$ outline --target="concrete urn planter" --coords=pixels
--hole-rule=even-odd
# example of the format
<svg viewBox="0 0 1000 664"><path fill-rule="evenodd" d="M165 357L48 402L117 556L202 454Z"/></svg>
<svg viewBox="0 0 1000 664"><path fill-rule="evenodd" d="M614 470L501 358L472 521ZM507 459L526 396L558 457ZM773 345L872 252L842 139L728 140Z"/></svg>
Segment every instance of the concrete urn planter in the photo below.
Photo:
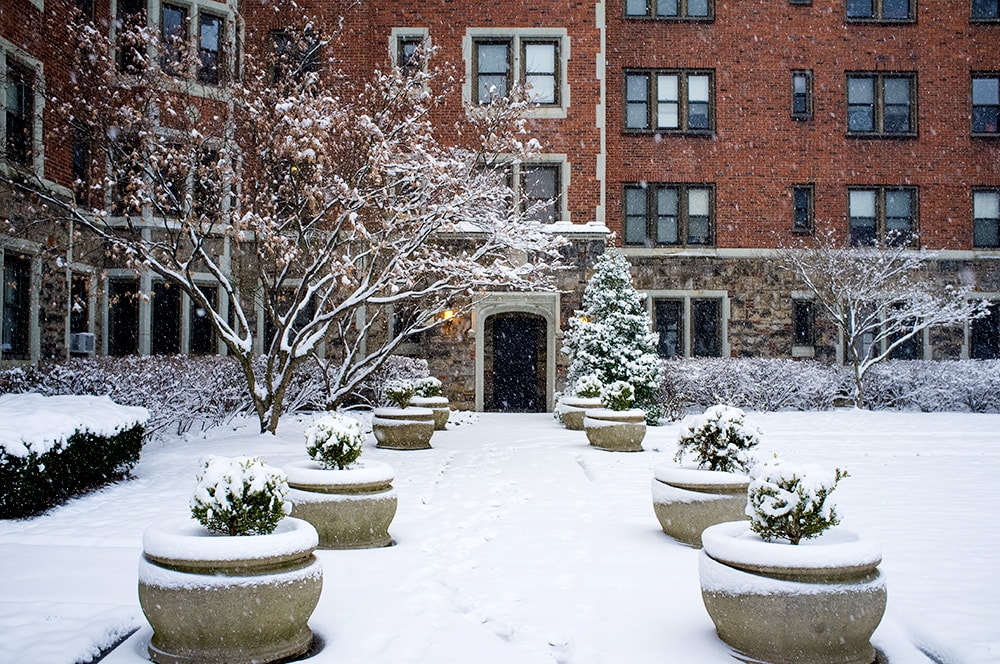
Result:
<svg viewBox="0 0 1000 664"><path fill-rule="evenodd" d="M594 397L562 396L559 400L557 407L559 412L560 418L566 429L571 430L584 430L584 418L586 409L599 409L602 405L601 398Z"/></svg>
<svg viewBox="0 0 1000 664"><path fill-rule="evenodd" d="M436 396L432 397L412 397L409 404L414 407L431 409L433 411L434 427L435 431L442 431L446 429L446 425L450 416L450 404L447 398L443 396Z"/></svg>
<svg viewBox="0 0 1000 664"><path fill-rule="evenodd" d="M654 478L652 482L652 498L654 511L664 533L680 541L695 547L702 547L702 530L718 523L746 519L748 476L735 473L678 467L672 464L660 464L654 468Z"/></svg>
<svg viewBox="0 0 1000 664"><path fill-rule="evenodd" d="M846 530L833 528L814 540L806 540L798 545L765 541L750 531L748 521L722 523L707 528L702 535L703 547L698 565L703 601L721 639L748 659L776 664L872 664L877 656L870 640L885 611L886 587L878 566L882 558L878 546Z"/></svg>
<svg viewBox="0 0 1000 664"><path fill-rule="evenodd" d="M317 604L322 590L322 567L313 553L318 541L316 530L306 521L284 517L274 532L267 535L230 536L212 533L193 520L174 525L152 526L145 530L138 577L139 603L154 632L148 647L150 658L159 664L277 662L304 655L312 645L313 635L307 623Z"/></svg>
<svg viewBox="0 0 1000 664"><path fill-rule="evenodd" d="M344 469L326 469L317 462L307 460L283 466L290 489L288 499L292 504L292 516L308 521L317 529L320 549L350 549L383 547L393 544L387 529L395 515L398 501L396 491L391 485L394 475L391 466L377 461L359 461Z"/></svg>
<svg viewBox="0 0 1000 664"><path fill-rule="evenodd" d="M373 411L372 428L379 448L404 450L427 449L431 447L430 441L435 429L434 412L428 408L409 407L405 408L378 408Z"/></svg>
<svg viewBox="0 0 1000 664"><path fill-rule="evenodd" d="M588 439L592 447L608 451L634 452L643 451L641 443L646 433L645 414L642 409L634 409L619 411L601 408L585 410L584 427Z"/></svg>

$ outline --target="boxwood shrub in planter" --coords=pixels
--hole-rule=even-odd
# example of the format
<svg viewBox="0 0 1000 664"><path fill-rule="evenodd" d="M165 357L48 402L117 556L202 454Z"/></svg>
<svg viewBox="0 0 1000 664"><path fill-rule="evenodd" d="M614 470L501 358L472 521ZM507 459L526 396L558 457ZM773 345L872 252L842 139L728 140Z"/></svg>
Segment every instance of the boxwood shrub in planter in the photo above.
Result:
<svg viewBox="0 0 1000 664"><path fill-rule="evenodd" d="M120 406L105 396L64 396L46 397L35 394L0 395L0 518L19 518L34 515L61 503L73 496L125 477L138 460L142 447L148 413L145 408Z"/></svg>

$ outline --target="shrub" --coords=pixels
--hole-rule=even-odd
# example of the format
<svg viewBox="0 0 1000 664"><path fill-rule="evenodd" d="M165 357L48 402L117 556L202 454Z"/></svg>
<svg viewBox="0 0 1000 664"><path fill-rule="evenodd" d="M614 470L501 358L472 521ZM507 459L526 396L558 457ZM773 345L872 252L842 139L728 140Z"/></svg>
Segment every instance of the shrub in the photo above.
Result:
<svg viewBox="0 0 1000 664"><path fill-rule="evenodd" d="M816 537L840 521L833 506L827 505L826 500L840 480L849 475L838 467L831 472L780 462L776 460L758 464L750 470L751 481L748 488L748 502L745 513L751 518L751 530L757 533L766 541L781 539L797 546L801 540Z"/></svg>
<svg viewBox="0 0 1000 664"><path fill-rule="evenodd" d="M414 396L424 398L428 398L441 396L442 392L442 382L435 377L428 376L413 380L414 392Z"/></svg>
<svg viewBox="0 0 1000 664"><path fill-rule="evenodd" d="M635 400L635 391L630 383L623 381L615 381L603 388L600 394L602 403L606 408L616 411L622 411L627 410L631 407Z"/></svg>
<svg viewBox="0 0 1000 664"><path fill-rule="evenodd" d="M603 384L599 377L595 374L588 374L579 378L574 385L574 394L579 397L586 398L593 398L600 397L603 388Z"/></svg>
<svg viewBox="0 0 1000 664"><path fill-rule="evenodd" d="M362 451L364 436L361 423L356 419L335 413L330 413L316 420L305 429L306 449L309 457L329 469L343 469L358 459Z"/></svg>
<svg viewBox="0 0 1000 664"><path fill-rule="evenodd" d="M399 408L406 408L415 393L415 388L412 381L396 379L388 382L384 389L387 400L393 405Z"/></svg>
<svg viewBox="0 0 1000 664"><path fill-rule="evenodd" d="M678 441L678 449L675 458L679 463L687 455L692 455L696 460L699 468L728 472L736 472L745 471L753 461L748 451L760 444L761 434L759 429L746 423L745 414L742 410L724 405L717 405L710 408L701 416L695 417L689 425L681 431Z"/></svg>
<svg viewBox="0 0 1000 664"><path fill-rule="evenodd" d="M212 532L230 535L245 535L268 534L274 531L281 519L291 512L291 505L284 500L290 488L282 472L265 464L259 457L242 457L230 458L211 456L204 458L202 469L198 476L198 485L189 503L194 518Z"/></svg>

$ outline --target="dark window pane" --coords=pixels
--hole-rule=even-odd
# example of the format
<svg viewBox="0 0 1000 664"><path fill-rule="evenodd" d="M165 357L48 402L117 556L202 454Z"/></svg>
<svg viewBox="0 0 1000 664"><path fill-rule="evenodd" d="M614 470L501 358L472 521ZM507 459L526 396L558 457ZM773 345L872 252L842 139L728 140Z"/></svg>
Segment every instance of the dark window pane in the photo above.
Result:
<svg viewBox="0 0 1000 664"><path fill-rule="evenodd" d="M891 20L904 20L910 18L910 0L883 0L882 13L884 19Z"/></svg>
<svg viewBox="0 0 1000 664"><path fill-rule="evenodd" d="M89 317L89 279L86 275L73 274L71 281L71 300L70 323L70 333L90 332Z"/></svg>
<svg viewBox="0 0 1000 664"><path fill-rule="evenodd" d="M164 4L162 8L162 22L161 27L165 53L162 59L162 65L165 71L172 74L178 74L182 71L184 52L187 45L187 11L183 8L171 5Z"/></svg>
<svg viewBox="0 0 1000 664"><path fill-rule="evenodd" d="M793 344L803 346L813 346L815 341L814 326L814 310L812 302L800 300L795 300L793 304L794 332L794 337Z"/></svg>
<svg viewBox="0 0 1000 664"><path fill-rule="evenodd" d="M478 44L477 54L478 99L480 103L488 103L493 95L504 97L507 93L510 49L508 43L484 44Z"/></svg>
<svg viewBox="0 0 1000 664"><path fill-rule="evenodd" d="M221 63L223 22L221 18L208 14L202 13L200 17L200 42L199 53L200 63L198 78L202 83L218 84L221 79Z"/></svg>
<svg viewBox="0 0 1000 664"><path fill-rule="evenodd" d="M692 354L697 357L720 357L722 348L721 332L722 328L721 313L721 299L700 299L691 301L693 322L692 329Z"/></svg>
<svg viewBox="0 0 1000 664"><path fill-rule="evenodd" d="M661 244L676 244L680 241L678 225L678 190L674 188L660 188L657 193L657 242Z"/></svg>
<svg viewBox="0 0 1000 664"><path fill-rule="evenodd" d="M645 244L647 239L646 228L647 211L646 190L642 188L633 187L625 189L625 243L630 244Z"/></svg>
<svg viewBox="0 0 1000 664"><path fill-rule="evenodd" d="M710 189L695 189L688 189L688 244L708 245L712 242L712 231L710 219L711 210Z"/></svg>
<svg viewBox="0 0 1000 664"><path fill-rule="evenodd" d="M885 195L885 214L886 236L887 242L894 244L907 244L911 239L913 228L913 197L912 192L905 190L886 190Z"/></svg>
<svg viewBox="0 0 1000 664"><path fill-rule="evenodd" d="M5 133L5 156L9 161L25 166L31 166L33 159L34 131L34 104L33 75L28 69L12 65L8 65L5 97L4 101L6 113Z"/></svg>
<svg viewBox="0 0 1000 664"><path fill-rule="evenodd" d="M181 308L181 292L179 288L157 281L153 286L152 300L151 343L150 350L152 354L175 354L180 352Z"/></svg>
<svg viewBox="0 0 1000 664"><path fill-rule="evenodd" d="M970 324L970 359L1000 359L1000 302L993 302L990 307L989 314L985 317L973 320Z"/></svg>
<svg viewBox="0 0 1000 664"><path fill-rule="evenodd" d="M974 243L974 247L1000 247L1000 192L990 191L973 192Z"/></svg>
<svg viewBox="0 0 1000 664"><path fill-rule="evenodd" d="M138 354L138 332L139 314L138 281L129 279L114 279L109 281L108 289L109 307L108 316L109 320L108 339L108 354L114 356Z"/></svg>
<svg viewBox="0 0 1000 664"><path fill-rule="evenodd" d="M25 359L29 357L30 349L30 311L31 263L29 257L8 253L4 257L2 280L3 315L2 322L2 334L0 334L0 358L14 358Z"/></svg>
<svg viewBox="0 0 1000 664"><path fill-rule="evenodd" d="M1000 2L997 0L972 0L972 18L977 19L995 19L1000 17Z"/></svg>
<svg viewBox="0 0 1000 664"><path fill-rule="evenodd" d="M915 360L922 359L923 355L923 347L921 335L919 333L911 337L892 350L888 359L899 360ZM899 338L897 337L889 340L891 343Z"/></svg>
<svg viewBox="0 0 1000 664"><path fill-rule="evenodd" d="M645 129L649 127L648 106L649 102L648 95L649 77L644 74L626 75L626 128L633 129Z"/></svg>
<svg viewBox="0 0 1000 664"><path fill-rule="evenodd" d="M655 326L659 336L658 343L658 352L660 357L669 358L683 355L683 341L682 337L683 323L683 302L679 300L655 300Z"/></svg>
<svg viewBox="0 0 1000 664"><path fill-rule="evenodd" d="M896 78L884 79L884 110L885 114L884 123L884 131L888 133L902 133L911 131L910 112L910 79Z"/></svg>
<svg viewBox="0 0 1000 664"><path fill-rule="evenodd" d="M709 0L687 0L687 15L690 17L707 17L709 14Z"/></svg>
<svg viewBox="0 0 1000 664"><path fill-rule="evenodd" d="M534 208L529 210L529 219L543 223L550 223L560 219L559 208L559 165L533 165L525 168L525 172L523 180L523 192L525 200L526 208Z"/></svg>
<svg viewBox="0 0 1000 664"><path fill-rule="evenodd" d="M655 0L657 7L657 16L666 17L675 17L679 15L678 0Z"/></svg>
<svg viewBox="0 0 1000 664"><path fill-rule="evenodd" d="M796 187L793 192L794 215L793 226L796 230L809 230L812 226L812 189L808 187Z"/></svg>
<svg viewBox="0 0 1000 664"><path fill-rule="evenodd" d="M631 16L646 16L648 12L646 0L626 0L626 15Z"/></svg>
<svg viewBox="0 0 1000 664"><path fill-rule="evenodd" d="M201 304L191 299L189 343L191 354L214 354L217 350L216 337L210 314ZM214 287L204 286L199 289L206 297L212 309L218 309L218 288Z"/></svg>

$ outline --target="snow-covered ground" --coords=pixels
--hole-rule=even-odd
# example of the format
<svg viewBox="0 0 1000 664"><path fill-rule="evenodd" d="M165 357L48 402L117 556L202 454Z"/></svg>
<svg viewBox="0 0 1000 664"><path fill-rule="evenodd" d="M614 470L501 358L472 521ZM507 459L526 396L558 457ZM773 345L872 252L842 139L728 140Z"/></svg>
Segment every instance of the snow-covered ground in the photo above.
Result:
<svg viewBox="0 0 1000 664"><path fill-rule="evenodd" d="M310 623L326 646L310 661L373 664L475 662L479 664L544 663L603 664L670 662L694 664L734 662L701 604L696 551L662 534L651 507L652 466L672 459L680 424L650 429L641 454L611 453L590 449L582 432L566 431L548 415L481 414L479 422L435 434L431 451L378 450L370 438L362 458L383 460L395 467L399 509L390 531L397 545L375 550L317 552L325 571L323 595ZM841 410L832 412L749 414L764 432L763 448L790 460L844 466L851 474L832 495L845 526L881 542L889 594L888 612L873 640L892 663L1000 663L1000 500L1000 415L899 413ZM142 531L150 524L185 516L202 455L258 454L276 466L304 457L303 418L288 417L276 437L256 435L254 423L244 422L200 436L149 443L131 481L110 487L28 521L0 521L0 663L54 664L86 661L130 631L139 629L105 658L109 664L140 664L150 632L137 603L136 578Z"/></svg>

